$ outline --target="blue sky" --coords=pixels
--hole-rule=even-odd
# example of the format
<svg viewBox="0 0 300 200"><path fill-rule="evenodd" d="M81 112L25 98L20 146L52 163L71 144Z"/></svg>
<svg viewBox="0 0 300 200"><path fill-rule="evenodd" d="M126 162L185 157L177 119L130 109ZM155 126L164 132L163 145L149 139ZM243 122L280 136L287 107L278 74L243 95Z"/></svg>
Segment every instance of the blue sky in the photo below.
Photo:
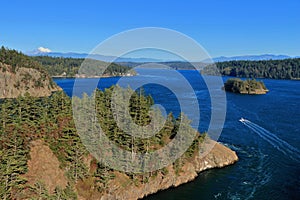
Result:
<svg viewBox="0 0 300 200"><path fill-rule="evenodd" d="M61 0L35 1L11 0L1 2L0 23L0 44L5 46L23 51L30 51L41 46L46 47L56 52L89 52L102 41L115 34L130 29L142 27L162 27L176 30L190 36L203 46L212 57L271 53L276 54L286 54L292 56L300 56L300 0L271 1L267 0L226 0L192 1L188 0L180 1L165 1L161 0L141 1L105 1L97 0L75 1Z"/></svg>

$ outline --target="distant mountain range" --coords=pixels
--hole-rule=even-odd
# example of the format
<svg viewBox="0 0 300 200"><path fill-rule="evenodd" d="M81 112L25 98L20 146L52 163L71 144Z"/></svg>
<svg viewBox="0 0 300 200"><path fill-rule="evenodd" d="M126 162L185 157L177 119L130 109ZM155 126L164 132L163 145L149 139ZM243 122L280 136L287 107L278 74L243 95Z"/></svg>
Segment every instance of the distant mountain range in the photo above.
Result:
<svg viewBox="0 0 300 200"><path fill-rule="evenodd" d="M139 63L150 62L168 62L172 60L167 60L148 58L131 58L123 57L119 58L115 56L109 56L96 54L78 53L68 52L70 53L51 52L49 49L40 47L36 50L24 53L30 56L44 56L61 57L68 58L66 57L77 58L85 58L89 56L89 58L92 58L98 60L109 62L113 61L116 62L135 62ZM283 55L264 54L262 55L250 55L240 56L226 57L224 56L213 58L214 63L215 62L221 62L230 61L247 60L253 61L264 60L281 60L291 58L300 58L300 56L294 57ZM205 60L201 62L209 62L209 60Z"/></svg>
<svg viewBox="0 0 300 200"><path fill-rule="evenodd" d="M295 58L297 57L293 57L285 55L278 55L268 54L264 54L262 55L248 55L242 56L224 57L224 56L213 58L214 62L234 61L243 60L255 61L262 60L281 60L291 58Z"/></svg>

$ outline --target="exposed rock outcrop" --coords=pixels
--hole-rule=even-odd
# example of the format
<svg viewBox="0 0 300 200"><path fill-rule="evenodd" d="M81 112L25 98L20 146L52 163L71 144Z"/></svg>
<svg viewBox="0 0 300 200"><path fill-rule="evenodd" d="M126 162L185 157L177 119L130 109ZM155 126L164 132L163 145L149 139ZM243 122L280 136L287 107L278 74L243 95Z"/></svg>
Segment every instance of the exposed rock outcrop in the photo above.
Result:
<svg viewBox="0 0 300 200"><path fill-rule="evenodd" d="M180 172L177 174L172 165L167 167L168 173L163 175L164 174L159 173L150 177L147 183L135 185L126 174L119 172L115 172L116 177L108 183L106 194L94 193L87 198L80 195L81 193L85 193L86 191L77 191L79 200L113 200L111 199L120 200L133 200L140 199L146 196L171 187L175 187L193 180L197 177L199 173L205 170L215 168L221 168L234 163L238 160L236 153L223 145L210 140L203 146L214 146L209 152L204 155L197 155L182 166ZM32 185L38 181L43 182L50 193L52 193L57 186L64 188L67 184L67 180L62 169L59 168L59 162L48 146L43 143L40 139L36 141L32 142L30 154L31 158L28 162L28 172L23 176L28 180L28 184ZM90 164L92 157L89 156L87 160Z"/></svg>
<svg viewBox="0 0 300 200"><path fill-rule="evenodd" d="M215 168L221 168L234 163L238 160L236 153L223 145L215 142L211 140L209 146L213 143L215 144L212 150L204 157L200 156L196 156L192 161L186 163L182 168L181 172L177 175L171 165L167 168L169 172L167 175L158 174L157 176L150 178L148 183L137 186L133 184L129 185L124 184L122 185L119 180L126 179L121 173L116 175L118 176L115 179L111 181L108 187L110 192L98 198L104 200L119 199L134 200L142 198L146 196L171 187L176 187L182 184L189 182L193 180L197 177L199 173L205 170Z"/></svg>
<svg viewBox="0 0 300 200"><path fill-rule="evenodd" d="M19 96L23 96L28 92L31 96L38 97L42 97L49 96L55 91L61 90L61 88L56 85L48 74L33 68L20 67L14 70L11 66L0 62L0 98L15 98Z"/></svg>
<svg viewBox="0 0 300 200"><path fill-rule="evenodd" d="M51 149L41 140L36 140L31 143L30 160L28 160L28 172L24 176L27 180L29 185L33 185L38 182L43 182L47 190L52 194L57 186L65 188L68 182L64 174L64 170L60 168L60 163L57 158L53 153Z"/></svg>

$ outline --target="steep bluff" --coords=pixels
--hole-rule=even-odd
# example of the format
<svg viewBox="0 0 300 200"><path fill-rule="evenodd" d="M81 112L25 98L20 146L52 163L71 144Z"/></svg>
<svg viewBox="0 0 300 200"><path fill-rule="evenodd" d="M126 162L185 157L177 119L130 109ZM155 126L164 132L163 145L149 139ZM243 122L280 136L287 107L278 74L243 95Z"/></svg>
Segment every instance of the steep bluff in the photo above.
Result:
<svg viewBox="0 0 300 200"><path fill-rule="evenodd" d="M209 141L209 145L214 144L213 148L205 157L199 156L195 156L193 160L184 164L181 169L178 175L170 165L167 169L169 170L167 175L158 174L156 177L150 179L148 183L136 186L137 185L125 185L121 186L119 181L116 179L111 181L108 187L109 189L109 193L95 199L103 200L120 199L133 200L140 199L156 192L167 189L172 187L176 187L180 185L191 181L195 179L198 175L202 171L214 168L221 168L235 163L238 159L236 153L223 145L218 143L214 141ZM122 178L123 174L118 174L120 180ZM127 181L125 180L123 176L123 182ZM83 200L86 198L78 198Z"/></svg>
<svg viewBox="0 0 300 200"><path fill-rule="evenodd" d="M62 89L56 85L53 81L48 75L48 74L37 69L24 67L19 67L15 69L10 65L5 64L0 62L0 98L15 98L19 96L24 96L27 92L32 96L37 97L41 97L50 96L52 92L57 91Z"/></svg>
<svg viewBox="0 0 300 200"><path fill-rule="evenodd" d="M108 183L106 192L104 193L90 192L91 188L77 187L78 200L133 200L140 199L156 192L170 188L180 186L180 185L194 180L202 171L214 168L221 168L235 163L238 159L236 153L223 145L210 140L204 145L214 145L211 151L204 156L200 155L197 155L187 162L181 167L179 172L175 171L172 165L167 167L168 173L166 174L159 173L150 177L147 183L139 184L135 184L129 180L129 177L123 173L115 171L115 178ZM65 187L66 185L66 178L63 174L57 163L57 159L46 144L41 141L37 141L32 143L30 152L31 158L28 162L29 169L27 174L23 175L28 179L28 183L32 184L37 180L43 182L50 193L51 193L56 186ZM89 155L87 160L88 164L93 158ZM41 152L43 156L41 157L38 152ZM89 195L82 195L89 193Z"/></svg>

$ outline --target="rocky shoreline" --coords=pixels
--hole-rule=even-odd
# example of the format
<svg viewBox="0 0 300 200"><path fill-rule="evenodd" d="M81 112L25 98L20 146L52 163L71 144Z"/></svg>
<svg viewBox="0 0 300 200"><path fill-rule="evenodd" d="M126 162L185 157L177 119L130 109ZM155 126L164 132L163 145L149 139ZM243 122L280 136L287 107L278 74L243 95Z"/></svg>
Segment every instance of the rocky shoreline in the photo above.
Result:
<svg viewBox="0 0 300 200"><path fill-rule="evenodd" d="M169 173L166 175L159 174L155 177L150 179L148 183L136 186L135 184L129 186L123 187L120 186L119 181L114 181L118 179L116 179L110 182L108 187L110 191L99 198L99 200L108 200L115 199L122 200L120 199L132 200L141 199L147 196L172 187L177 187L193 180L203 171L214 168L222 168L233 164L239 160L236 153L223 145L213 141L210 141L210 145L214 143L213 149L204 157L200 156L196 156L193 160L184 164L180 173L177 175L172 167L168 167ZM120 173L119 178L123 175ZM79 197L79 199L85 199Z"/></svg>
<svg viewBox="0 0 300 200"><path fill-rule="evenodd" d="M141 199L151 194L174 187L176 187L194 180L198 175L200 173L206 170L216 168L222 168L233 164L238 161L238 157L235 152L221 144L211 140L209 140L203 145L202 150L207 149L212 149L209 151L200 151L204 154L198 154L190 160L184 163L180 169L179 173L175 171L172 165L166 167L168 173L164 174L160 173L154 174L150 177L147 183L134 184L134 182L130 181L127 175L121 172L115 171L115 178L108 182L105 193L90 192L92 188L77 188L78 200L134 200ZM64 170L59 167L59 162L57 158L43 141L39 140L31 143L31 149L30 154L31 158L28 162L28 172L22 176L27 179L30 186L37 181L41 181L45 184L45 188L52 194L55 187L66 188L67 179L64 175ZM92 158L90 155L86 162L91 162ZM89 196L83 195L85 193L88 192Z"/></svg>

